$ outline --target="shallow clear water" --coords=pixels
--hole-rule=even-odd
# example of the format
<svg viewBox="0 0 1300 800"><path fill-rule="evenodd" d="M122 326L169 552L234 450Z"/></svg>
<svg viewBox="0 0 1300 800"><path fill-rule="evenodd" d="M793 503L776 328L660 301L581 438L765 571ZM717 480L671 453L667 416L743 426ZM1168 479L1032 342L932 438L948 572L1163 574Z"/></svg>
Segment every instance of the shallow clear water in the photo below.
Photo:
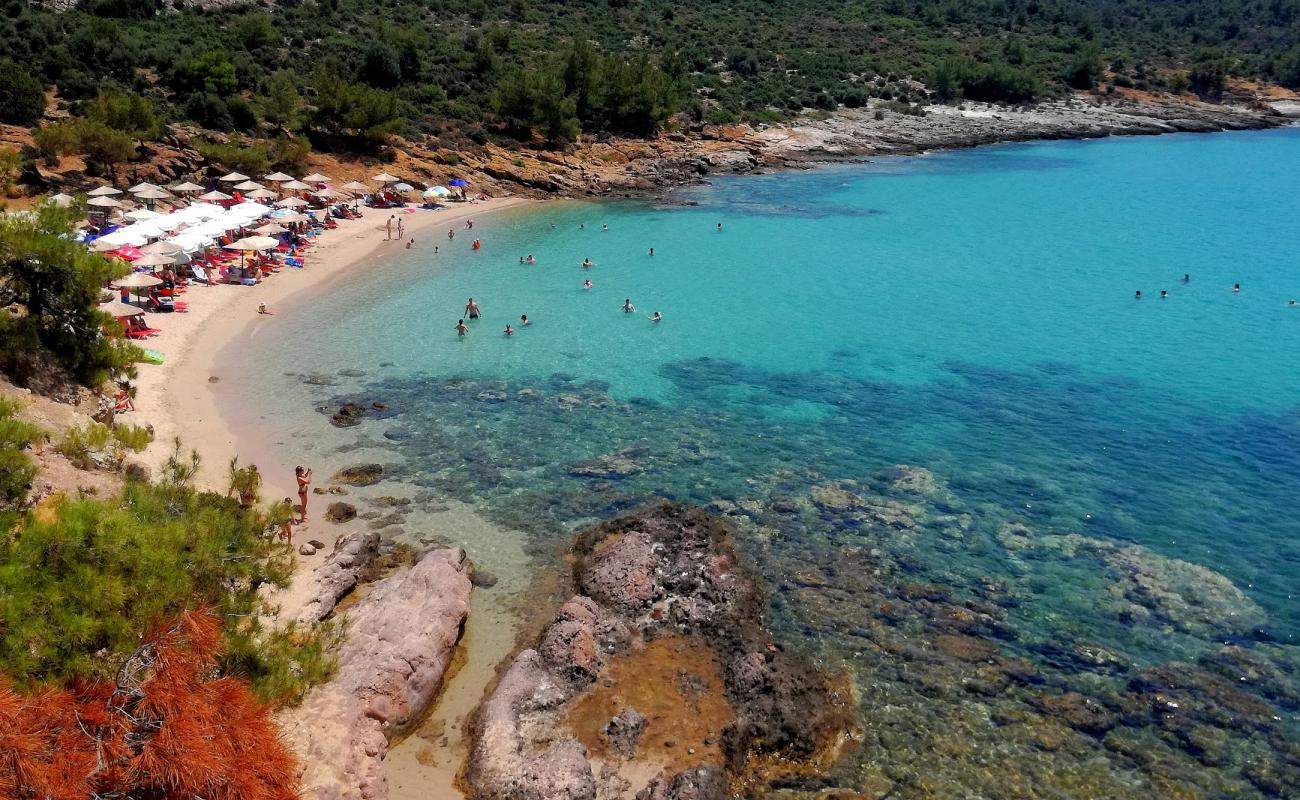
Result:
<svg viewBox="0 0 1300 800"><path fill-rule="evenodd" d="M264 331L228 350L222 386L263 415L258 430L332 466L367 456L392 463L396 479L383 489L466 500L503 526L528 533L538 553L553 553L574 526L656 496L710 505L733 521L749 558L772 590L773 623L793 645L853 671L863 696L864 744L841 765L837 782L896 796L1159 796L1171 786L1250 796L1272 792L1258 765L1265 760L1288 792L1300 770L1294 725L1300 659L1289 644L1300 630L1300 524L1300 309L1286 306L1300 291L1300 129L1269 132L1015 145L787 174L724 179L676 194L698 206L574 202L504 213L448 240L444 232L276 320L272 348ZM1207 711L1177 724L1150 712L1149 694L1195 693L1203 709L1260 700L1272 719L1243 726ZM313 408L348 399L381 400L391 408L355 428L336 430ZM1040 699L1070 692L1089 697L1119 718L1109 726L1088 725ZM485 313L463 340L452 330L469 295ZM897 481L896 463L930 470L937 483ZM1148 672L1175 661L1189 672L1154 684ZM500 331L525 312L535 323L507 339ZM928 754L951 766L915 773ZM995 649L972 660L970 640ZM1065 744L1045 736L1063 725ZM1119 660L1089 660L1099 648Z"/></svg>

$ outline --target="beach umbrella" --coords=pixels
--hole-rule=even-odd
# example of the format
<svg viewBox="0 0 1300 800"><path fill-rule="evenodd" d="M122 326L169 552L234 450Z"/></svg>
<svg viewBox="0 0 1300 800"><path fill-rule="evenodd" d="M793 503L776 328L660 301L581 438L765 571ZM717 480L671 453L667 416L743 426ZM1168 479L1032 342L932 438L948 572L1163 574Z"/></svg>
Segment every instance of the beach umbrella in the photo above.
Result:
<svg viewBox="0 0 1300 800"><path fill-rule="evenodd" d="M297 180L292 180L281 184L281 188L285 190L301 191L302 190L309 190L313 188L310 184Z"/></svg>
<svg viewBox="0 0 1300 800"><path fill-rule="evenodd" d="M428 192L440 197L450 196L451 192L447 187L441 186L433 186Z"/></svg>
<svg viewBox="0 0 1300 800"><path fill-rule="evenodd" d="M136 226L126 226L100 237L98 241L112 244L118 247L125 245L130 245L138 247L145 245L149 237L136 229Z"/></svg>
<svg viewBox="0 0 1300 800"><path fill-rule="evenodd" d="M201 192L206 188L195 183L186 181L170 187L170 191L182 193Z"/></svg>
<svg viewBox="0 0 1300 800"><path fill-rule="evenodd" d="M313 173L310 175L306 176L301 180L311 183L327 183L333 180L329 177L320 173Z"/></svg>
<svg viewBox="0 0 1300 800"><path fill-rule="evenodd" d="M302 207L308 205L308 202L296 197L291 197L278 201L275 205L282 208L293 208Z"/></svg>
<svg viewBox="0 0 1300 800"><path fill-rule="evenodd" d="M170 265L174 264L178 262L178 253L143 253L133 261L133 266L142 267L152 267Z"/></svg>
<svg viewBox="0 0 1300 800"><path fill-rule="evenodd" d="M147 188L135 193L136 197L143 200L156 200L165 199L171 197L170 193L160 188Z"/></svg>
<svg viewBox="0 0 1300 800"><path fill-rule="evenodd" d="M70 207L74 199L72 196L62 193L58 193L47 198L47 201L59 207L64 208Z"/></svg>
<svg viewBox="0 0 1300 800"><path fill-rule="evenodd" d="M90 252L103 253L110 252L117 249L120 245L110 241L106 241L101 237L90 242L89 246Z"/></svg>
<svg viewBox="0 0 1300 800"><path fill-rule="evenodd" d="M276 236L288 232L286 229L279 225L274 223L269 223L255 229L255 232L260 235L267 236Z"/></svg>
<svg viewBox="0 0 1300 800"><path fill-rule="evenodd" d="M259 188L248 193L247 196L251 198L260 199L269 199L277 197L279 195L274 191L263 188Z"/></svg>
<svg viewBox="0 0 1300 800"><path fill-rule="evenodd" d="M123 214L124 218L137 222L148 220L163 216L157 212L146 209L136 209Z"/></svg>
<svg viewBox="0 0 1300 800"><path fill-rule="evenodd" d="M320 198L330 199L344 196L342 193L333 189L327 188L315 192L314 195Z"/></svg>
<svg viewBox="0 0 1300 800"><path fill-rule="evenodd" d="M199 199L207 201L221 201L234 199L231 196L214 190L200 196Z"/></svg>
<svg viewBox="0 0 1300 800"><path fill-rule="evenodd" d="M358 181L352 181L339 188L353 192L360 192L362 193L371 191L369 187L365 184Z"/></svg>
<svg viewBox="0 0 1300 800"><path fill-rule="evenodd" d="M187 215L196 219L205 220L217 218L224 214L224 209L217 205L206 203L196 203L183 210Z"/></svg>
<svg viewBox="0 0 1300 800"><path fill-rule="evenodd" d="M371 180L386 184L399 182L400 178L384 172L372 177Z"/></svg>
<svg viewBox="0 0 1300 800"><path fill-rule="evenodd" d="M258 235L244 238L225 246L226 249L231 249L247 251L258 251L271 249L281 244L280 240L266 236Z"/></svg>
<svg viewBox="0 0 1300 800"><path fill-rule="evenodd" d="M152 189L161 189L161 187L155 184L148 182L141 182L127 190L132 194L138 194L141 192Z"/></svg>
<svg viewBox="0 0 1300 800"><path fill-rule="evenodd" d="M264 176L263 180L274 182L284 182L294 180L293 177L282 172L277 171Z"/></svg>
<svg viewBox="0 0 1300 800"><path fill-rule="evenodd" d="M148 254L170 254L180 252L181 248L174 244L164 241L157 241L140 248L141 251Z"/></svg>
<svg viewBox="0 0 1300 800"><path fill-rule="evenodd" d="M133 261L142 257L143 253L139 248L129 245L125 245L109 252L110 255L129 261Z"/></svg>
<svg viewBox="0 0 1300 800"><path fill-rule="evenodd" d="M222 182L236 183L249 180L248 176L236 172L232 172L217 179Z"/></svg>
<svg viewBox="0 0 1300 800"><path fill-rule="evenodd" d="M119 300L114 300L98 304L99 310L120 319L121 318L135 316L142 314L143 310L139 307L124 303Z"/></svg>
<svg viewBox="0 0 1300 800"><path fill-rule="evenodd" d="M122 194L122 190L109 186L101 186L88 192L88 196L93 197L116 195Z"/></svg>
<svg viewBox="0 0 1300 800"><path fill-rule="evenodd" d="M250 180L247 180L235 185L233 189L243 192L247 192L264 188L261 184Z"/></svg>
<svg viewBox="0 0 1300 800"><path fill-rule="evenodd" d="M160 285L163 281L159 278L153 275L143 272L133 272L133 273L111 283L111 286L118 289L123 288L135 289L144 288Z"/></svg>
<svg viewBox="0 0 1300 800"><path fill-rule="evenodd" d="M309 221L311 218L305 215L289 212L277 212L272 218L282 223L296 223Z"/></svg>
<svg viewBox="0 0 1300 800"><path fill-rule="evenodd" d="M120 208L122 204L118 201L106 196L96 196L88 200L88 205L100 208Z"/></svg>
<svg viewBox="0 0 1300 800"><path fill-rule="evenodd" d="M469 181L463 178L457 178L450 180L448 185L452 187L461 188L468 187L471 183Z"/></svg>
<svg viewBox="0 0 1300 800"><path fill-rule="evenodd" d="M404 183L398 183L392 187L392 190L396 192L407 193L413 191L414 187L412 185L402 182Z"/></svg>

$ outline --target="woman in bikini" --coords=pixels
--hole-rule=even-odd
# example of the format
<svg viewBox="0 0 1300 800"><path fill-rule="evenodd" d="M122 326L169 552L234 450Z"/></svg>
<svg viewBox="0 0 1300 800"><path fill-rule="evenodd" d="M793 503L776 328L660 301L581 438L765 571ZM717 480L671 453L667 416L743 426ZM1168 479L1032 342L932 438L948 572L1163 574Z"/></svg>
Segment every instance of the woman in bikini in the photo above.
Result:
<svg viewBox="0 0 1300 800"><path fill-rule="evenodd" d="M299 524L307 522L307 513L309 490L312 478L313 471L309 468L305 468L302 466L296 466L295 473L298 490L298 495L300 503L300 515Z"/></svg>

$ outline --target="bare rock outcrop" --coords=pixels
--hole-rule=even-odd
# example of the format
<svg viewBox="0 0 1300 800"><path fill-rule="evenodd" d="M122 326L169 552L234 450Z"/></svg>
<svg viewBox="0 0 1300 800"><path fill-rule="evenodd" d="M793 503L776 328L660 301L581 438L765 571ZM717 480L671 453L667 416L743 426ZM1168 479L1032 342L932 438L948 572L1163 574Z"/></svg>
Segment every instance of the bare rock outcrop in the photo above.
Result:
<svg viewBox="0 0 1300 800"><path fill-rule="evenodd" d="M380 535L375 531L351 533L338 539L330 556L314 573L314 584L309 597L295 616L299 623L313 623L321 621L331 613L340 599L355 588L373 570L379 551Z"/></svg>
<svg viewBox="0 0 1300 800"><path fill-rule="evenodd" d="M471 587L463 551L446 549L429 552L413 566L377 583L369 594L348 611L346 636L338 654L340 668L332 680L312 691L301 707L290 713L282 726L300 757L302 797L323 800L381 800L388 795L382 766L391 737L417 718L436 696L451 661L467 614Z"/></svg>
<svg viewBox="0 0 1300 800"><path fill-rule="evenodd" d="M534 649L522 651L478 712L473 727L473 748L465 776L473 800L612 800L616 798L725 798L729 778L761 783L771 774L757 772L754 764L779 765L774 771L807 769L835 750L848 727L848 694L800 657L783 650L761 624L764 599L755 582L738 566L726 526L703 510L663 503L580 534L574 548L576 595L561 607Z"/></svg>

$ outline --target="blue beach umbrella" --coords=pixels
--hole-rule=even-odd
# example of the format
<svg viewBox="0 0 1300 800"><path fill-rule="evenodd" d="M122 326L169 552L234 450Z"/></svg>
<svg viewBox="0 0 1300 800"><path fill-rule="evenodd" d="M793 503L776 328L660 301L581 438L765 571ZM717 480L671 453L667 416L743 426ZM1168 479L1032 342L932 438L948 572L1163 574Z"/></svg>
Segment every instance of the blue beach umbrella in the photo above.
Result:
<svg viewBox="0 0 1300 800"><path fill-rule="evenodd" d="M461 178L457 178L450 181L448 185L452 187L461 188L467 187L471 184L468 180Z"/></svg>

